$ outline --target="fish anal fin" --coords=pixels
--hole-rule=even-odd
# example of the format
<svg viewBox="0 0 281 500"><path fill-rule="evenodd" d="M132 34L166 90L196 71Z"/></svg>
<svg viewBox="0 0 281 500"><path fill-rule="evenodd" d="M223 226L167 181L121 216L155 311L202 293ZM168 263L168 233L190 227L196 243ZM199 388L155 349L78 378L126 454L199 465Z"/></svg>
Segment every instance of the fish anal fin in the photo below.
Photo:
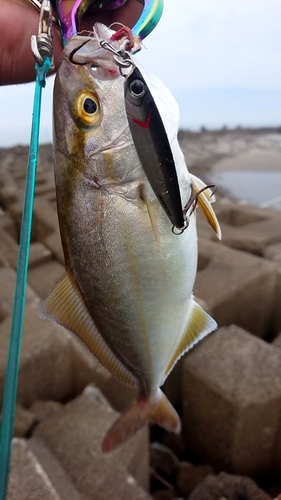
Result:
<svg viewBox="0 0 281 500"><path fill-rule="evenodd" d="M137 380L122 363L121 363L110 349L96 327L92 318L84 301L80 291L73 278L66 272L40 308L40 313L41 317L51 319L77 335L100 362L104 366L121 382L134 387L138 386Z"/></svg>
<svg viewBox="0 0 281 500"><path fill-rule="evenodd" d="M112 450L132 436L141 428L146 424L150 422L157 424L172 432L179 433L181 429L180 419L177 413L162 391L158 388L156 395L152 400L141 398L134 402L114 423L107 433L102 444L102 451L107 452Z"/></svg>
<svg viewBox="0 0 281 500"><path fill-rule="evenodd" d="M214 230L218 238L221 239L221 228L215 213L210 202L210 194L207 189L206 192L204 191L198 195L197 200L198 205L211 228ZM200 180L196 177L192 175L191 180L194 192L196 195L202 188L202 183L205 187L205 185L202 181L198 182Z"/></svg>
<svg viewBox="0 0 281 500"><path fill-rule="evenodd" d="M176 348L170 360L167 365L165 372L165 378L167 377L177 361L180 357L190 349L198 342L206 336L217 328L217 324L213 318L203 310L204 309L191 298L191 303L190 307L191 311L189 320L186 331L181 338L179 343Z"/></svg>

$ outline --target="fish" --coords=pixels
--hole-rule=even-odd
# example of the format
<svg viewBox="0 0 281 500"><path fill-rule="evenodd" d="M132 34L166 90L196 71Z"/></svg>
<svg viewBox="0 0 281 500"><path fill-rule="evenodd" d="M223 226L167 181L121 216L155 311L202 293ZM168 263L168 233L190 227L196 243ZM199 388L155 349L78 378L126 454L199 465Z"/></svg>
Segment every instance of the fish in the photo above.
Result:
<svg viewBox="0 0 281 500"><path fill-rule="evenodd" d="M100 39L107 39L117 51L120 46L118 41L110 41L113 31L99 23L94 26L95 37L74 36L66 43L54 87L54 122L53 137L57 207L66 272L41 307L41 316L53 320L78 336L104 367L121 382L138 389L138 398L120 416L108 431L102 443L102 451L108 452L121 444L147 423L156 423L168 430L179 433L181 425L179 416L160 388L180 357L204 337L217 328L217 324L194 299L192 292L196 275L198 254L195 209L188 214L188 224L182 234L174 234L171 230L171 223L159 202L145 174L130 131L124 97L124 77L120 72L111 52L100 47ZM204 183L189 173L177 139L179 115L177 104L169 91L158 79L141 69L162 117L175 162L183 207L187 203L194 191L198 193ZM210 202L211 194L207 188L199 197L204 215L220 237L219 226Z"/></svg>

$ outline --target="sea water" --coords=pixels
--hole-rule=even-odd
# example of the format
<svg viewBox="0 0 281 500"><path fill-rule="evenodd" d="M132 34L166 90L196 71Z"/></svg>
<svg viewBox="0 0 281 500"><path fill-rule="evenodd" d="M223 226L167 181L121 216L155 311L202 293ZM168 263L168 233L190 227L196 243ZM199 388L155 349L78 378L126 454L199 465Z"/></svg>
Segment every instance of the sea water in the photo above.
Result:
<svg viewBox="0 0 281 500"><path fill-rule="evenodd" d="M230 196L238 200L242 200L254 204L268 206L281 209L281 172L271 171L265 171L259 172L243 170L227 170L219 172L217 170L213 175L211 179L217 186L221 188Z"/></svg>

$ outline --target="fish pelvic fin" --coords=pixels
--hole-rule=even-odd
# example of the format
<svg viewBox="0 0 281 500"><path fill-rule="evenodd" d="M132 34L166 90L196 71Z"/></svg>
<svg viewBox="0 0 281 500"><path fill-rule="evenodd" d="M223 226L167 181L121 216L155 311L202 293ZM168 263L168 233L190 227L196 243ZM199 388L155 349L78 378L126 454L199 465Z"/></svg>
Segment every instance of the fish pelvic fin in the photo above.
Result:
<svg viewBox="0 0 281 500"><path fill-rule="evenodd" d="M111 350L99 332L93 320L85 303L82 295L74 279L67 271L62 277L47 299L41 305L39 311L40 316L51 320L61 325L78 336L104 367L121 382L133 387L138 387L138 383L136 379L126 367L120 361Z"/></svg>
<svg viewBox="0 0 281 500"><path fill-rule="evenodd" d="M145 425L150 422L155 423L168 430L178 434L181 429L181 425L179 417L177 413L162 391L158 389L155 396L152 400L143 398L140 398L131 405L114 423L107 433L102 444L102 452L109 452L124 442Z"/></svg>
<svg viewBox="0 0 281 500"><path fill-rule="evenodd" d="M189 350L197 343L206 336L217 328L217 324L215 320L208 314L204 311L202 307L191 298L189 307L190 309L190 313L187 327L178 344L170 360L167 365L163 382L167 377L173 368L179 358Z"/></svg>
<svg viewBox="0 0 281 500"><path fill-rule="evenodd" d="M211 204L213 200L211 199L212 195L211 189L207 189L198 195L197 201L198 205L211 228L213 229L217 236L220 241L222 236L220 225L215 213L213 209ZM207 185L197 177L191 174L191 180L194 192L196 194Z"/></svg>

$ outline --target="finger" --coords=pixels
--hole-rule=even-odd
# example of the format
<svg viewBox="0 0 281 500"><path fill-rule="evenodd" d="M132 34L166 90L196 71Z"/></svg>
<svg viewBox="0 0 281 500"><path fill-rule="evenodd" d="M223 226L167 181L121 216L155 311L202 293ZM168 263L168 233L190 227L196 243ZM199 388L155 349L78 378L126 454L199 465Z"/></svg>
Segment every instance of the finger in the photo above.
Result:
<svg viewBox="0 0 281 500"><path fill-rule="evenodd" d="M30 46L30 40L32 35L37 34L38 28L39 14L33 6L25 0L0 0L1 4L0 29L1 36L0 59L0 85L9 84L22 83L34 80L35 76L34 66L35 62ZM108 26L116 22L132 27L137 21L142 12L143 6L139 0L128 0L125 4L118 9L110 10L106 10L89 15L85 15L81 24L81 29L92 30L94 22L102 22ZM53 46L55 63L56 69L60 61L62 51L61 38L58 30L53 29Z"/></svg>
<svg viewBox="0 0 281 500"><path fill-rule="evenodd" d="M0 58L0 85L28 82L35 79L35 71L34 69L35 61L31 51L31 35L37 34L38 30L39 13L30 5L26 2L18 0L2 0L1 5L0 28L1 37ZM58 65L62 51L59 33L54 30L53 35L54 53L56 62Z"/></svg>

